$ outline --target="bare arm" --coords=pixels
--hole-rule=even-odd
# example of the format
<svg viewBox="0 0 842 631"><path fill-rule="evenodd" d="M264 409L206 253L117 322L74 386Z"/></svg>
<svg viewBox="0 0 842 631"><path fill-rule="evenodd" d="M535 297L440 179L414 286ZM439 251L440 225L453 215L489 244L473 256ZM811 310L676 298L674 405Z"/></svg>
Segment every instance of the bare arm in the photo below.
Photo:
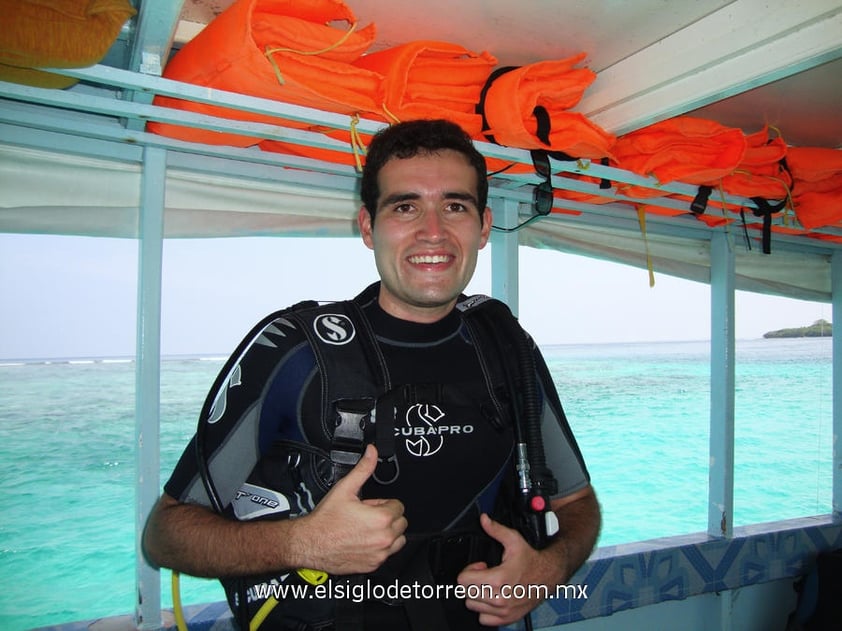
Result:
<svg viewBox="0 0 842 631"><path fill-rule="evenodd" d="M559 531L552 543L541 551L531 547L517 531L495 522L485 515L480 520L487 534L500 542L505 547L501 564L490 568L484 563L472 563L459 575L458 582L463 585L489 585L494 593L505 596L504 587L525 586L525 598L488 598L488 591L475 590L484 597L466 600L466 607L480 614L480 624L502 627L519 620L538 605L545 597L554 595L556 586L564 584L588 558L597 540L601 522L600 510L593 488L589 486L580 491L552 502L551 506L559 521ZM546 586L545 589L533 589L528 586Z"/></svg>
<svg viewBox="0 0 842 631"><path fill-rule="evenodd" d="M601 511L593 488L589 486L569 496L551 501L551 507L559 520L559 534L546 551L550 554L555 555L563 570L560 580L556 581L555 585L562 584L570 578L589 557L595 546L601 527Z"/></svg>
<svg viewBox="0 0 842 631"><path fill-rule="evenodd" d="M227 519L202 506L183 504L164 494L153 509L147 522L143 539L144 550L151 563L196 576L223 577L285 571L292 568L313 568L336 574L371 572L405 544L404 531L407 525L402 504L396 500L359 500L360 489L376 467L377 457L375 448L370 446L354 469L334 486L310 514L292 520L241 522Z"/></svg>

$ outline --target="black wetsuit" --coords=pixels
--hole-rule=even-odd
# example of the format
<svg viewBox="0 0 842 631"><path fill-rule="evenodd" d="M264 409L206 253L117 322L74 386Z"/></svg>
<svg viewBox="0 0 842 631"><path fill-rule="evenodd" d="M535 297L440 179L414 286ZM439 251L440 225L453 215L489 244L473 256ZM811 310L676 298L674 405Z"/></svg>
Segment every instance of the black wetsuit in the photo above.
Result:
<svg viewBox="0 0 842 631"><path fill-rule="evenodd" d="M394 449L397 465L378 480L371 478L362 491L365 497L396 498L404 503L410 537L439 533L470 524L478 530L478 514L493 511L499 483L513 472L512 457L514 442L511 423L500 426L492 417L480 363L460 313L455 310L435 324L420 324L397 319L384 312L376 302L377 285L371 286L358 299L372 328L386 363L391 385L415 384L414 397L400 405L394 419ZM322 387L317 363L308 341L289 318L279 317L252 332L252 338L245 340L238 361L232 363L219 388L210 392L205 410L210 424L204 447L221 505L228 508L237 497L240 515L257 508L254 503L241 502L243 485L259 460L280 443L303 442L329 453L332 431L322 416ZM559 497L587 486L589 477L562 411L553 409L544 398L542 428L548 465L557 479ZM199 474L194 437L165 486L166 493L181 501L211 505ZM283 517L294 517L313 508L309 491L283 503ZM361 370L361 361L349 361L348 370ZM431 384L447 384L443 394ZM451 628L468 628L464 619ZM553 384L544 382L541 388L554 388Z"/></svg>

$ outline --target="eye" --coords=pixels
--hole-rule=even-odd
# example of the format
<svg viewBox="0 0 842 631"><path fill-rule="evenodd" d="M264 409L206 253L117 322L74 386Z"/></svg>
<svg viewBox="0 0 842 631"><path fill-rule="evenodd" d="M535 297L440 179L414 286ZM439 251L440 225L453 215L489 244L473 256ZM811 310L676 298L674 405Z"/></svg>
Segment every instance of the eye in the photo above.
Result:
<svg viewBox="0 0 842 631"><path fill-rule="evenodd" d="M449 203L445 208L446 212L457 213L463 213L468 211L468 208L464 203L454 201Z"/></svg>
<svg viewBox="0 0 842 631"><path fill-rule="evenodd" d="M400 214L405 214L415 210L415 206L407 202L396 204L393 208L393 212Z"/></svg>

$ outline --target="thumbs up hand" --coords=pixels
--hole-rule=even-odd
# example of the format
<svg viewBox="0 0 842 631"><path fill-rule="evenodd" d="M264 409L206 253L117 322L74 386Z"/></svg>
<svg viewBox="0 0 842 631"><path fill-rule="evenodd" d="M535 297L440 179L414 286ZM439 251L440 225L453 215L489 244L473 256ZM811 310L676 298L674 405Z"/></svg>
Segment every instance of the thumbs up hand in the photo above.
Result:
<svg viewBox="0 0 842 631"><path fill-rule="evenodd" d="M297 519L296 537L303 548L300 552L307 560L303 565L328 572L335 575L373 572L391 555L401 549L406 542L404 532L407 527L403 504L395 499L373 499L361 500L359 496L361 488L373 473L377 465L377 451L373 445L368 445L361 459L349 473L335 484L311 513Z"/></svg>

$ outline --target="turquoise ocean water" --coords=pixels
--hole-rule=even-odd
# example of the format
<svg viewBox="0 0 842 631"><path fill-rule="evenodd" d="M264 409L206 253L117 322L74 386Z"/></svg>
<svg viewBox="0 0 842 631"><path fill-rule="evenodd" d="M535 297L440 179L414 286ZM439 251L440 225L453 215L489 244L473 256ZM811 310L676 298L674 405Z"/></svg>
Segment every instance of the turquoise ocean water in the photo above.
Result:
<svg viewBox="0 0 842 631"><path fill-rule="evenodd" d="M59 361L0 363L0 628L10 631L131 612L134 605L134 362L117 360ZM605 523L599 545L707 530L709 359L707 342L551 346L543 349L602 503ZM740 525L830 512L831 497L831 339L747 340L737 343L735 525ZM194 431L196 415L223 359L170 358L162 364L161 467L164 480ZM224 599L216 582L184 577L181 591L186 604ZM163 603L170 607L169 572L162 573Z"/></svg>

